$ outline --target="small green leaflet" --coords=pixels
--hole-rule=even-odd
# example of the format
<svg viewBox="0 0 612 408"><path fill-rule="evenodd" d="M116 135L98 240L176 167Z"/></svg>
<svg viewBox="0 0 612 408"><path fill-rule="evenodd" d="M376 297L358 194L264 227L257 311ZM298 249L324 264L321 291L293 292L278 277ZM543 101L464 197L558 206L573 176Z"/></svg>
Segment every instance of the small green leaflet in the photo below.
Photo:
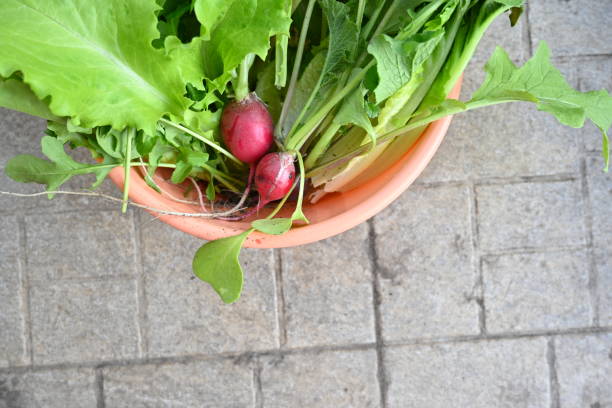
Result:
<svg viewBox="0 0 612 408"><path fill-rule="evenodd" d="M602 134L604 147L608 144L607 132L612 124L612 99L606 90L593 91L582 93L573 89L567 82L562 75L550 62L550 51L546 43L542 42L538 48L534 56L521 67L517 68L504 50L498 47L486 65L487 76L481 87L473 94L472 99L468 104L476 107L517 100L535 102L539 110L550 113L555 116L560 123L576 128L582 127L586 119L590 119L600 130ZM606 169L609 162L609 150L605 148L603 152Z"/></svg>
<svg viewBox="0 0 612 408"><path fill-rule="evenodd" d="M319 89L324 90L332 83L341 77L349 66L352 61L352 57L358 44L358 29L356 25L350 18L349 7L335 0L320 0L319 2L326 16L329 29L329 34L330 40L324 67L319 80Z"/></svg>
<svg viewBox="0 0 612 408"><path fill-rule="evenodd" d="M242 245L247 237L254 229L250 229L241 234L208 242L198 249L193 260L192 268L195 275L200 279L210 284L225 303L233 303L239 299L243 285L243 272L239 262L238 258Z"/></svg>
<svg viewBox="0 0 612 408"><path fill-rule="evenodd" d="M378 76L380 80L375 90L376 98L378 102L385 100L408 82L411 76L411 70L408 59L403 50L403 41L396 40L386 35L381 35L374 38L368 46L368 52L373 55L377 62Z"/></svg>
<svg viewBox="0 0 612 408"><path fill-rule="evenodd" d="M73 176L79 174L93 173L97 175L98 179L105 176L111 168L120 164L116 163L107 165L103 164L99 165L91 165L79 163L73 160L64 150L64 146L62 142L55 138L50 136L44 136L41 141L42 151L51 161L42 159L31 155L19 155L12 158L7 164L5 168L5 173L12 179L18 182L43 184L47 186L47 191L55 191ZM100 184L97 180L96 184Z"/></svg>
<svg viewBox="0 0 612 408"><path fill-rule="evenodd" d="M376 143L376 133L370 121L366 107L364 97L366 91L362 84L353 93L348 96L333 120L333 123L339 126L350 124L356 125L364 129L370 137L373 145Z"/></svg>
<svg viewBox="0 0 612 408"><path fill-rule="evenodd" d="M292 218L273 218L271 219L263 219L257 220L252 222L251 226L257 230L263 233L273 235L281 235L289 231L292 225Z"/></svg>

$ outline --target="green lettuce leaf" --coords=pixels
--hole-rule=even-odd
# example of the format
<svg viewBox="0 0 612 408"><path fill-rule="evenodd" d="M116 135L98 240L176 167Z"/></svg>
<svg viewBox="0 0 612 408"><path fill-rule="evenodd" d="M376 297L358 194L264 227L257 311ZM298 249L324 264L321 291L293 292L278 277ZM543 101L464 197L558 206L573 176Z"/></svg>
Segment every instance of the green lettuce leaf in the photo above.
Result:
<svg viewBox="0 0 612 408"><path fill-rule="evenodd" d="M205 31L205 40L202 44L202 55L206 56L203 60L206 77L214 82L218 89L223 90L226 84L232 78L232 72L248 54L254 54L264 60L270 47L270 37L280 34L288 35L291 22L290 12L286 8L286 0L244 0L240 1L212 0L197 0L195 7L197 16Z"/></svg>
<svg viewBox="0 0 612 408"><path fill-rule="evenodd" d="M152 133L159 118L168 113L179 115L188 107L189 102L184 96L185 84L178 66L163 50L154 49L151 43L159 35L155 13L159 8L154 0L127 1L123 0L96 1L92 0L2 0L0 4L0 49L4 50L0 63L0 76L7 77L16 71L21 71L25 83L29 85L40 100L51 96L50 109L56 116L70 116L76 125L87 127L110 125L118 130L128 126L144 129Z"/></svg>
<svg viewBox="0 0 612 408"><path fill-rule="evenodd" d="M63 120L51 112L47 104L40 100L38 98L27 85L17 79L4 79L0 78L0 107L11 109L49 120L58 122Z"/></svg>

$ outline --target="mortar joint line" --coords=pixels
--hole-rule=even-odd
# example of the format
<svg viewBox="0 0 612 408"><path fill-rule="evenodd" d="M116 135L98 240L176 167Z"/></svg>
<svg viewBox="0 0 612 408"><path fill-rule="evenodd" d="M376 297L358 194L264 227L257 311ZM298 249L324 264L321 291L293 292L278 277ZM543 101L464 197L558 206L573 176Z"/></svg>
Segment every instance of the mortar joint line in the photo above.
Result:
<svg viewBox="0 0 612 408"><path fill-rule="evenodd" d="M141 357L148 356L149 350L148 338L147 309L148 305L145 286L145 270L144 259L143 236L142 228L139 224L140 217L138 213L132 213L132 227L135 263L137 266L136 286L137 308L138 340L138 349Z"/></svg>
<svg viewBox="0 0 612 408"><path fill-rule="evenodd" d="M470 211L470 221L472 241L472 266L476 273L475 292L478 291L478 295L472 295L479 308L478 319L480 335L487 335L486 323L485 288L483 269L483 263L484 259L482 256L479 243L479 234L478 217L479 213L478 204L478 200L476 190L476 184L471 181L469 185Z"/></svg>
<svg viewBox="0 0 612 408"><path fill-rule="evenodd" d="M98 369L152 365L186 364L201 361L218 361L235 360L245 354L234 352L207 355L199 354L150 358L142 358L96 361L91 361L60 363L0 368L0 374L17 374L55 370L88 369ZM485 335L474 335L412 339L384 343L386 348L393 348L420 345L453 344L470 342L474 343L491 341L512 340L526 338L537 338L571 336L588 336L612 333L612 326L603 326L597 327L587 326L567 329L515 332L505 332ZM258 358L265 357L273 357L291 355L299 355L318 354L324 352L348 352L355 351L376 350L377 343L362 343L333 346L314 346L281 350L277 349L264 350L247 353L252 357Z"/></svg>
<svg viewBox="0 0 612 408"><path fill-rule="evenodd" d="M525 4L524 14L527 40L528 56L530 59L533 55L533 41L531 28L530 17L530 5L528 0Z"/></svg>
<svg viewBox="0 0 612 408"><path fill-rule="evenodd" d="M261 378L262 368L262 364L259 358L255 358L255 365L253 368L253 386L252 384L254 395L254 404L255 408L264 408L264 401L263 388Z"/></svg>
<svg viewBox="0 0 612 408"><path fill-rule="evenodd" d="M586 159L584 157L580 159L581 187L582 198L584 209L584 216L583 214L585 232L586 248L588 267L588 287L590 300L592 311L592 324L598 327L600 323L599 314L599 306L600 304L598 292L598 280L595 256L593 243L594 239L593 230L593 213L588 180Z"/></svg>
<svg viewBox="0 0 612 408"><path fill-rule="evenodd" d="M389 386L384 363L385 352L384 343L382 317L380 309L380 305L382 301L382 296L379 277L378 275L379 269L379 258L376 245L376 235L373 220L371 219L367 221L368 229L368 244L370 264L371 264L373 301L375 337L376 340L375 347L377 359L377 377L379 385L381 404L382 408L388 407L388 388Z"/></svg>
<svg viewBox="0 0 612 408"><path fill-rule="evenodd" d="M17 216L19 250L18 263L21 274L21 301L24 324L24 351L29 365L34 365L33 352L33 335L31 305L31 286L29 278L28 263L27 238L27 231L26 227L25 216L21 214Z"/></svg>
<svg viewBox="0 0 612 408"><path fill-rule="evenodd" d="M547 344L547 362L549 370L549 379L550 401L550 408L560 408L560 401L559 384L557 372L556 353L555 347L554 338L549 338Z"/></svg>
<svg viewBox="0 0 612 408"><path fill-rule="evenodd" d="M98 367L95 370L95 392L97 404L96 403L96 408L105 408L104 385L104 379L103 375L102 368Z"/></svg>
<svg viewBox="0 0 612 408"><path fill-rule="evenodd" d="M278 338L279 346L281 349L286 347L287 343L287 328L286 305L284 289L283 272L283 264L282 249L274 249L275 281L276 305L278 332Z"/></svg>

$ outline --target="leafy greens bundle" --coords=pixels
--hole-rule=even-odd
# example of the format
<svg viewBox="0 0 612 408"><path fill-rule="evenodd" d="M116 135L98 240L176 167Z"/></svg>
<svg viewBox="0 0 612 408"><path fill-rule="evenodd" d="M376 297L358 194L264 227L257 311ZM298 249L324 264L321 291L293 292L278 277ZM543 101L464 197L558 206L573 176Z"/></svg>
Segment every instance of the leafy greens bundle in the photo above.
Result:
<svg viewBox="0 0 612 408"><path fill-rule="evenodd" d="M447 115L512 101L531 102L567 126L582 127L588 118L603 132L605 169L608 165L608 130L612 123L612 99L606 90L581 93L571 88L550 61L549 49L543 42L530 60L520 68L498 47L486 64L486 80L467 102L446 98L468 64L488 26L497 17L507 12L513 26L522 13L522 0L112 0L3 0L0 4L0 105L46 119L49 127L40 144L47 161L27 154L11 159L4 170L13 180L45 184L50 196L74 175L96 174L95 189L113 168L122 166L125 171L123 210L127 207L130 167L140 167L149 186L162 193L152 176L160 168L171 169L171 182L179 184L189 180L206 183L205 198L210 202L246 190L248 169L223 143L219 128L224 106L252 91L266 104L275 124L274 137L278 151L291 152L297 159L301 176L293 187L298 189L296 208L291 218L273 218L292 192L287 193L273 213L252 223L252 228L241 235L206 243L196 254L193 264L195 274L212 286L226 303L235 302L242 291L243 273L236 257L247 235L255 229L268 234L283 234L297 221L308 222L301 209L307 179L316 198L328 192L346 191L380 173L411 147L428 124ZM95 163L76 162L64 148L88 148Z"/></svg>

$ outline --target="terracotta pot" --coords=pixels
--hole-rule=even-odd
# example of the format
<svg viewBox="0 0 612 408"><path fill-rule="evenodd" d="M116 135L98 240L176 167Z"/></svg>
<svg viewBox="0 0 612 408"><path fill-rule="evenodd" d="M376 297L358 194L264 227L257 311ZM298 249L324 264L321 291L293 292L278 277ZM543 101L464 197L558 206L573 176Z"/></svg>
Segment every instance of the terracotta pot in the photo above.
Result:
<svg viewBox="0 0 612 408"><path fill-rule="evenodd" d="M395 163L379 175L356 188L344 193L336 193L328 195L315 204L305 204L304 212L310 221L309 225L294 227L287 233L281 236L266 235L258 232L251 233L245 242L245 247L264 248L276 248L297 246L322 240L341 233L365 221L380 212L392 202L414 182L430 161L444 137L451 122L450 116L431 123L415 144ZM182 231L206 240L212 240L241 233L250 227L250 222L232 222L209 219L155 214L162 221ZM176 202L156 192L146 184L139 171L132 169L129 196L134 202L154 208L180 212L198 212L198 206ZM123 168L115 168L109 176L119 188L123 189ZM160 187L181 198L182 191L179 187L160 181ZM461 80L448 97L457 98L461 87ZM288 216L293 209L286 209L277 216ZM259 215L265 215L267 210L262 210Z"/></svg>

